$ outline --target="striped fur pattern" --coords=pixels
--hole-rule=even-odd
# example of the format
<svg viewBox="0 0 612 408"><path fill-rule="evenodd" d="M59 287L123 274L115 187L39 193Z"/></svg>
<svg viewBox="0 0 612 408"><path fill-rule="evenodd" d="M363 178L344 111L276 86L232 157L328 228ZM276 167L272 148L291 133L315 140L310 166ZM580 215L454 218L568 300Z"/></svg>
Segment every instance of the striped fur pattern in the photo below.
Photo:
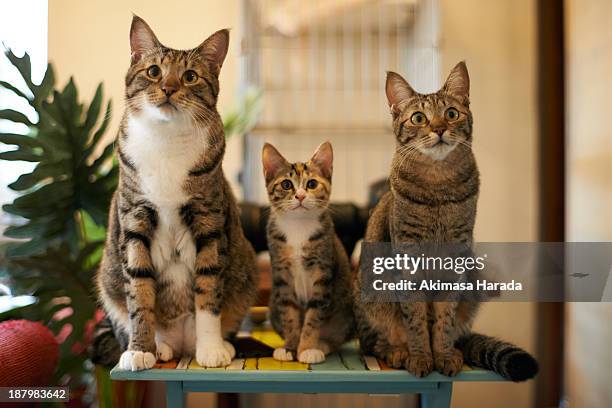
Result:
<svg viewBox="0 0 612 408"><path fill-rule="evenodd" d="M388 72L386 91L392 115L396 146L390 177L391 191L382 197L369 219L365 240L371 242L416 243L472 243L477 201L479 190L479 174L471 148L472 136L472 116L469 106L469 78L466 66L462 61L452 71L442 89L434 94L418 94L399 74ZM416 376L425 376L435 369L451 377L459 372L464 362L496 371L510 379L517 381L533 377L538 369L535 360L524 351L513 346L471 333L471 327L479 306L477 302L449 302L434 302L376 303L364 306L357 302L356 315L361 343L366 352L372 353L386 361L391 367L404 367ZM358 300L360 294L360 281L357 277L355 291ZM513 367L512 364L528 360L532 363ZM504 350L511 350L512 357ZM482 359L481 353L489 353Z"/></svg>
<svg viewBox="0 0 612 408"><path fill-rule="evenodd" d="M157 359L166 360L183 355L193 355L201 366L214 367L229 364L235 352L228 340L236 332L256 293L255 254L242 231L236 202L223 173L222 166L225 144L222 122L216 108L219 85L218 76L228 48L229 34L227 30L218 31L193 50L181 51L162 46L146 23L135 15L131 30L132 61L126 77L126 110L122 120L117 143L117 152L120 163L120 180L109 210L109 226L104 255L97 276L99 299L119 338L126 336L129 342L118 363L123 369L138 370L150 368Z"/></svg>
<svg viewBox="0 0 612 408"><path fill-rule="evenodd" d="M119 360L122 353L127 346L128 339L124 331L117 331L113 328L111 320L106 317L96 325L93 337L93 341L90 347L90 356L93 363L99 365L111 368L115 366ZM117 334L121 335L118 338Z"/></svg>
<svg viewBox="0 0 612 408"><path fill-rule="evenodd" d="M267 229L267 237L271 257L273 276L270 310L272 326L285 340L284 347L275 349L273 356L279 360L298 360L304 363L319 363L325 360L325 355L335 350L352 336L354 322L352 308L350 267L347 255L336 233L328 207L331 190L332 164L332 146L327 142L322 144L308 162L289 163L271 144L265 144L263 151L263 166L271 208Z"/></svg>
<svg viewBox="0 0 612 408"><path fill-rule="evenodd" d="M531 355L520 348L509 343L484 335L473 333L458 339L456 346L463 352L465 363L471 366L483 367L488 368L513 381L524 381L533 377L538 370L538 366L537 362Z"/></svg>

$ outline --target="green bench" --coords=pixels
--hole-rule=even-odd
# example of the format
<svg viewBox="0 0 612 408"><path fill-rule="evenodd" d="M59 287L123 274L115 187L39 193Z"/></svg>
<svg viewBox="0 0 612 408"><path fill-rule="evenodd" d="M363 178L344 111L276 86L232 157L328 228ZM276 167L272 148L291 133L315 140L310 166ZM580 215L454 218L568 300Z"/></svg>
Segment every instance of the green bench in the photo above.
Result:
<svg viewBox="0 0 612 408"><path fill-rule="evenodd" d="M115 367L110 374L112 380L161 381L166 383L168 408L184 407L185 395L190 392L237 393L352 393L375 394L421 394L422 406L429 408L446 408L450 406L453 382L467 382L505 381L502 377L490 371L471 369L467 367L456 377L450 378L435 372L424 378L417 378L404 370L389 369L384 363L372 357L359 355L356 343L348 343L337 353L330 355L324 363L308 365L295 362L278 362L269 357L259 358L235 359L230 366L224 368L206 369L201 367L191 359L185 358L178 362L165 363L147 371L135 372L121 370Z"/></svg>

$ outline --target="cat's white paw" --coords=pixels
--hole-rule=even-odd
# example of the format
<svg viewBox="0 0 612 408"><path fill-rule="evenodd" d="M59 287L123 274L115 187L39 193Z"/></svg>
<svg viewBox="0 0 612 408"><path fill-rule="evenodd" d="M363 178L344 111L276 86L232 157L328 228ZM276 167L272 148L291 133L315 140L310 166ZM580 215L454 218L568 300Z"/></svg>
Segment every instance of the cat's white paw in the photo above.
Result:
<svg viewBox="0 0 612 408"><path fill-rule="evenodd" d="M196 353L196 360L201 367L219 367L229 365L232 359L232 355L224 343L220 342L221 343L210 343L197 346Z"/></svg>
<svg viewBox="0 0 612 408"><path fill-rule="evenodd" d="M319 363L325 361L325 353L321 350L312 348L314 349L308 349L304 350L299 354L298 359L301 363L314 364Z"/></svg>
<svg viewBox="0 0 612 408"><path fill-rule="evenodd" d="M148 352L136 351L129 350L122 353L119 362L119 366L122 370L139 371L152 368L156 362L156 357L152 353Z"/></svg>
<svg viewBox="0 0 612 408"><path fill-rule="evenodd" d="M291 351L287 350L284 348L276 348L273 353L273 357L275 360L284 361L292 361L293 359L293 354Z"/></svg>
<svg viewBox="0 0 612 408"><path fill-rule="evenodd" d="M224 340L223 343L223 345L226 350L230 355L230 360L234 358L236 354L236 352L234 346L229 342Z"/></svg>
<svg viewBox="0 0 612 408"><path fill-rule="evenodd" d="M156 349L157 347L156 354L158 359L162 361L168 361L172 359L174 355L173 353L174 353L173 349L166 343L162 341L161 341L157 344Z"/></svg>

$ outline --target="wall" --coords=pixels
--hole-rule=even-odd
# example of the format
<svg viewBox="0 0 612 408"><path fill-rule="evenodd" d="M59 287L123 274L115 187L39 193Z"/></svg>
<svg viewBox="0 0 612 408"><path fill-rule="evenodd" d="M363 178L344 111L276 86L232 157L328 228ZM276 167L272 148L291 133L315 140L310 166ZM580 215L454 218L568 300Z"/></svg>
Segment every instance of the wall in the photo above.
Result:
<svg viewBox="0 0 612 408"><path fill-rule="evenodd" d="M459 2L451 0L441 0L442 21L440 42L443 76L460 60L466 60L471 79L471 106L474 117L474 148L481 174L481 188L476 225L476 241L537 241L537 132L535 73L536 63L535 0L466 0ZM484 305L476 321L475 330L513 342L532 352L535 350L534 328L535 306L528 303L493 303ZM459 384L454 387L453 407L489 406L514 408L531 406L534 382L521 384Z"/></svg>
<svg viewBox="0 0 612 408"><path fill-rule="evenodd" d="M107 136L111 141L115 136L124 107L124 77L130 60L129 30L133 12L145 19L155 32L161 43L174 48L187 49L195 47L216 30L223 28L231 28L230 48L220 76L221 90L218 107L222 115L234 107L238 84L238 59L240 48L240 0L225 1L221 0L188 0L172 3L158 1L128 0L84 1L76 0L50 0L49 5L49 42L48 55L56 70L58 84L63 86L70 76L74 75L82 100L90 101L98 83L104 81L105 95L113 100L113 118ZM224 168L237 193L241 193L236 182L242 156L240 137L234 137L229 140Z"/></svg>
<svg viewBox="0 0 612 408"><path fill-rule="evenodd" d="M612 241L612 217L609 212L612 207L612 140L610 136L609 105L609 96L612 92L610 77L612 70L612 32L608 29L609 21L608 17L612 12L612 3L605 0L566 0L567 78L568 99L567 108L567 207L566 232L568 241ZM612 342L612 303L574 303L567 305L567 339L565 369L566 394L571 407L612 407L612 390L610 386L609 368L612 364L612 354L609 349Z"/></svg>

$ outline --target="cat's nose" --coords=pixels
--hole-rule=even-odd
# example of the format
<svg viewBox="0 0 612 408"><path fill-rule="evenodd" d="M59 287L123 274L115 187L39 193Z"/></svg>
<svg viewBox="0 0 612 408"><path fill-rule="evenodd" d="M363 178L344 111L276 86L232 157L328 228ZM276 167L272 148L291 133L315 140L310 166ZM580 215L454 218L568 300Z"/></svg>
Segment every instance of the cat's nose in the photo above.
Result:
<svg viewBox="0 0 612 408"><path fill-rule="evenodd" d="M295 198L301 202L302 201L305 199L306 195L302 193L297 193L295 196Z"/></svg>
<svg viewBox="0 0 612 408"><path fill-rule="evenodd" d="M163 93L168 97L169 97L178 90L178 82L169 78L169 79L166 80L162 82L161 87Z"/></svg>
<svg viewBox="0 0 612 408"><path fill-rule="evenodd" d="M446 128L442 127L440 128L433 128L432 131L437 134L437 135L441 137L444 133L446 130Z"/></svg>
<svg viewBox="0 0 612 408"><path fill-rule="evenodd" d="M167 85L162 87L162 90L167 97L171 96L171 95L177 91L177 88L172 85Z"/></svg>

